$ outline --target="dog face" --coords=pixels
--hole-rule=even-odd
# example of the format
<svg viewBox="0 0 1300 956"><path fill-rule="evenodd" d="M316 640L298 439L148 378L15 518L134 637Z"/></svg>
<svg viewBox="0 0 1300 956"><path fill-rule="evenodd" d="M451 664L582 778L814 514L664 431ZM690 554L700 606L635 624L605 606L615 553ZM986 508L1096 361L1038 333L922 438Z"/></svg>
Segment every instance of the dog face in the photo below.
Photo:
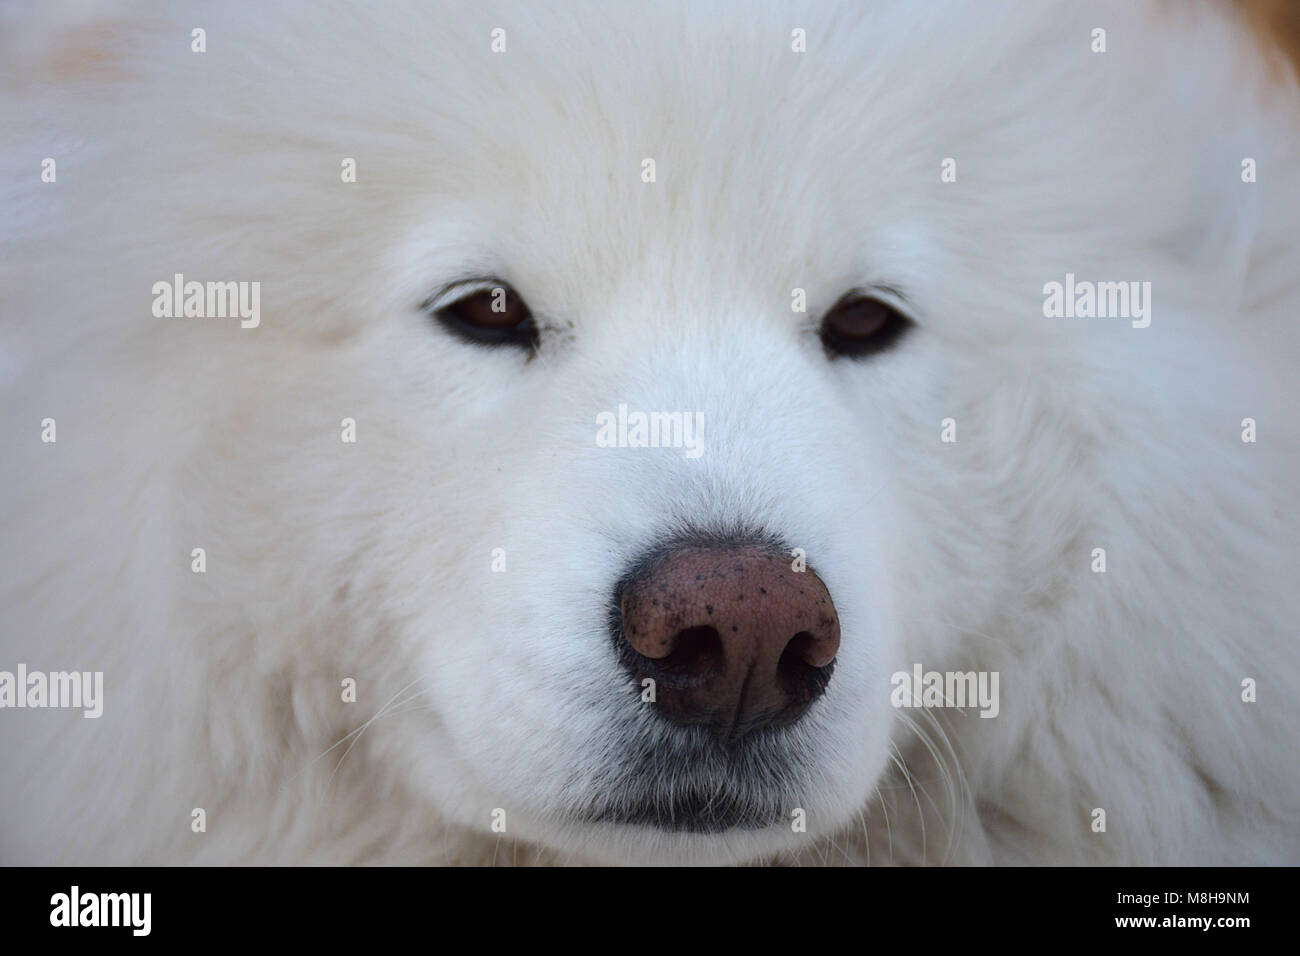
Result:
<svg viewBox="0 0 1300 956"><path fill-rule="evenodd" d="M998 131L964 123L951 104L936 118L924 105L945 81L911 77L901 90L888 80L901 54L866 70L851 65L866 28L826 36L827 66L811 70L779 32L730 21L721 32L696 19L656 28L650 56L627 31L600 40L580 18L550 25L544 48L519 35L501 57L471 45L437 73L429 98L449 113L418 125L427 147L406 144L379 158L363 230L386 218L386 311L351 345L334 350L322 380L359 383L337 412L371 424L346 468L376 507L370 554L336 560L380 614L407 656L392 680L395 693L409 676L429 701L429 719L384 730L433 805L471 827L504 809L510 832L571 853L617 860L748 860L854 824L889 763L892 738L909 735L889 706L889 675L923 659L961 660L957 637L1020 605L1018 568L1059 566L1068 539L1036 551L1013 544L1041 489L1067 486L1071 423L1041 430L1037 376L1065 383L1080 360L1026 323L1057 263L1097 261L1091 238L1041 234L1026 211L1040 208L1036 163L1060 171L1060 144L1020 150L1021 176L963 191L940 175L949 151L972 158L972 175L998 151ZM841 633L827 681L794 719L719 741L709 718L746 709L727 678L654 667L630 635L626 595L647 572L680 551L754 556L824 582ZM677 447L624 447L600 433L620 412L673 414L697 428ZM694 682L723 684L682 705L696 720L665 717ZM712 623L693 604L668 637ZM732 595L705 570L707 606L745 596ZM989 44L1013 44L1033 29L1017 23L1014 42L991 27ZM980 439L944 441L945 419ZM726 631L702 638L729 660ZM862 90L851 102L831 90L849 79ZM1017 128L1015 142L1034 143L1036 132ZM673 30L692 39L670 53ZM1025 353L1045 364L1027 375ZM644 699L648 676L661 698ZM808 835L790 826L803 813Z"/></svg>
<svg viewBox="0 0 1300 956"><path fill-rule="evenodd" d="M366 765L415 791L431 814L483 831L504 810L508 834L587 859L729 863L757 859L852 826L915 729L890 706L890 675L920 661L964 665L996 656L1004 626L1060 590L1099 492L1087 453L1122 409L1102 403L1083 416L1071 397L1105 380L1122 390L1161 326L1137 344L1126 324L1076 331L1043 320L1042 285L1066 274L1152 278L1176 272L1166 307L1191 313L1213 275L1183 272L1198 251L1161 245L1184 221L1196 183L1184 163L1155 178L1145 173L1186 146L1195 128L1164 121L1160 103L1117 94L1142 73L1150 51L1091 60L1088 24L1066 3L976 15L960 3L917 19L915 4L828 13L687 8L640 19L592 5L537 17L509 7L473 24L458 9L399 25L267 12L252 26L214 10L208 35L242 33L216 74L166 56L151 67L168 79L135 92L137 147L103 159L101 176L151 183L148 199L95 206L105 221L155 238L114 252L109 289L142 288L177 271L262 281L261 326L176 322L154 354L187 403L151 441L168 444L187 483L177 539L204 542L223 569L177 599L218 668L291 683L295 732L315 742L340 718L301 688L355 674L382 718L365 740ZM150 140L143 115L173 115L175 136ZM312 53L285 72L283 35ZM1138 16L1116 5L1107 21L1138 33ZM809 26L807 53L792 48L792 30ZM638 415L667 429L638 439Z"/></svg>
<svg viewBox="0 0 1300 956"><path fill-rule="evenodd" d="M792 816L802 811L816 836L853 821L886 766L891 728L886 664L898 655L890 556L907 552L897 501L907 476L893 414L933 350L915 330L900 284L909 279L861 244L834 181L768 182L771 142L756 147L757 162L732 151L740 131L711 130L713 110L686 122L676 101L642 105L608 129L594 117L633 110L635 95L626 104L566 103L573 116L539 116L527 97L501 126L507 145L463 144L464 181L483 184L456 196L455 216L429 214L408 248L410 286L424 310L405 309L399 334L405 382L437 415L415 442L436 450L417 498L438 502L436 523L392 530L409 562L396 594L451 595L414 604L409 631L439 726L415 746L439 753L424 778L438 805L456 807L465 823L480 825L493 808L505 808L514 833L596 859L746 860L808 838L792 833ZM620 597L643 567L677 548L711 544L726 562L750 547L790 574L824 581L843 635L828 683L799 719L722 744L695 724L664 719L674 674L653 672L659 699L647 700ZM667 447L618 447L619 411L680 416L683 440ZM675 113L680 124L660 157L650 156L622 129ZM497 325L489 304L494 289L507 290L503 323L521 321L519 341L474 340ZM837 307L847 335L865 321L864 355L835 340L824 318ZM925 239L902 230L888 245L897 262L915 254ZM743 584L734 595L709 587L708 607L745 595ZM798 251L771 237L799 232ZM643 180L644 158L655 159L655 180Z"/></svg>

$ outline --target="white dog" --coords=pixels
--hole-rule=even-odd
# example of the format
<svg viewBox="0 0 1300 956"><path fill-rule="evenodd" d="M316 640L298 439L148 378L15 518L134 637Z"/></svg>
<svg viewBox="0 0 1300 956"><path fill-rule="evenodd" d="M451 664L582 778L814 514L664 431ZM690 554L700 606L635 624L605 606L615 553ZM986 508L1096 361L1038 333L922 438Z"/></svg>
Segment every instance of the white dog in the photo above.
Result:
<svg viewBox="0 0 1300 956"><path fill-rule="evenodd" d="M3 29L0 386L3 391L3 640L0 644L0 861L11 863L439 862L1300 863L1296 382L1300 293L1300 91L1232 7L1211 3L966 3L450 5L161 5L149 15L32 4L9 12Z"/></svg>

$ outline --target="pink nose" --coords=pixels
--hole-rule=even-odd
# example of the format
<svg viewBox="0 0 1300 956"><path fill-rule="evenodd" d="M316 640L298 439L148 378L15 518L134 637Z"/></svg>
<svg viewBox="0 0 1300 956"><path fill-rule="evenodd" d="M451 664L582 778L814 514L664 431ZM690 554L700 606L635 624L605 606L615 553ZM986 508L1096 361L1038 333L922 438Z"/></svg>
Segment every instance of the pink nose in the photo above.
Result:
<svg viewBox="0 0 1300 956"><path fill-rule="evenodd" d="M782 555L753 545L679 547L619 586L623 638L633 653L623 655L638 681L648 677L656 680L656 701L661 713L676 724L705 724L723 743L730 743L755 730L791 723L825 690L841 638L838 616L825 583L812 571L796 572Z"/></svg>

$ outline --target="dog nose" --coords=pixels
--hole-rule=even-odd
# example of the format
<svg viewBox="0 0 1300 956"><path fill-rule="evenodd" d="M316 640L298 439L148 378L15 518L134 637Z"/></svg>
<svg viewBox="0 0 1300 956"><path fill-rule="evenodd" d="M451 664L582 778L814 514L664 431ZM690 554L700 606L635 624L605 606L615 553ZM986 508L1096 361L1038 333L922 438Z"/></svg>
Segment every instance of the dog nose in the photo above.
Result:
<svg viewBox="0 0 1300 956"><path fill-rule="evenodd" d="M758 546L688 545L671 550L619 584L617 598L622 620L623 661L642 685L646 677L655 680L655 702L664 716L678 725L704 725L722 743L729 744L753 731L792 723L826 690L841 637L838 616L825 583L811 570L796 571L783 555Z"/></svg>

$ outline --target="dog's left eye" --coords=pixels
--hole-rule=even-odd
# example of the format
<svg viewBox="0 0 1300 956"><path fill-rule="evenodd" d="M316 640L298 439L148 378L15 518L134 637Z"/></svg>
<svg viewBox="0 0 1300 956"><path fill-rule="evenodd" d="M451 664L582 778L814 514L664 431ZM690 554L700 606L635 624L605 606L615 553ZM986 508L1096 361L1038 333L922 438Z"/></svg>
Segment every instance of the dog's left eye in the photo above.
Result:
<svg viewBox="0 0 1300 956"><path fill-rule="evenodd" d="M427 304L426 308L440 324L465 340L482 345L514 345L532 351L537 343L537 327L529 307L513 289L502 283L474 291L445 305L434 307Z"/></svg>
<svg viewBox="0 0 1300 956"><path fill-rule="evenodd" d="M895 344L911 325L911 321L895 308L875 297L850 293L828 311L823 319L820 334L826 349L833 354L851 357L860 357L877 353Z"/></svg>

